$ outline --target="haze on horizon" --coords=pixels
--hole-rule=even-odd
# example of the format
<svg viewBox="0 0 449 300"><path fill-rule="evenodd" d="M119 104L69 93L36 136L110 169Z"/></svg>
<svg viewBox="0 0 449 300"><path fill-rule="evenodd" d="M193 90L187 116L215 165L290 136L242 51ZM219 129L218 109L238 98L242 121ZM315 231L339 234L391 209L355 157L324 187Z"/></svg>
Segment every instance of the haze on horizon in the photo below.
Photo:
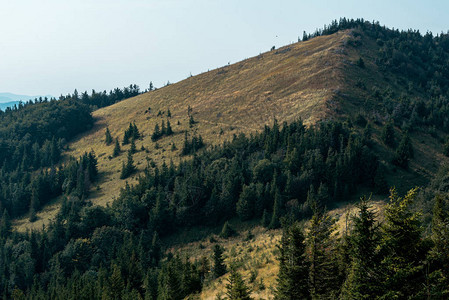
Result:
<svg viewBox="0 0 449 300"><path fill-rule="evenodd" d="M175 82L196 74L250 57L269 50L273 45L278 47L297 41L304 31L309 33L339 17L355 18L362 17L367 20L375 20L386 26L402 29L417 29L424 33L431 30L434 34L448 31L447 14L449 2L441 0L428 1L426 6L418 0L392 2L384 0L359 2L354 0L330 1L257 1L158 0L95 0L35 1L31 0L3 1L0 13L0 34L2 45L0 49L0 92L9 92L19 94L56 96L73 92L75 88L79 91L105 90L137 83L143 91L151 80L157 88L168 82Z"/></svg>

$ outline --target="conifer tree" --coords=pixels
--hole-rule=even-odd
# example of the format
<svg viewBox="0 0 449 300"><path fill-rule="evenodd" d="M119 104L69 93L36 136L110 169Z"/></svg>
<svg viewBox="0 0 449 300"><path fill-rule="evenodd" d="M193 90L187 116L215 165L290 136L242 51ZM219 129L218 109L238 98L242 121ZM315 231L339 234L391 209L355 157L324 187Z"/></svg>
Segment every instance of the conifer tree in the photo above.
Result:
<svg viewBox="0 0 449 300"><path fill-rule="evenodd" d="M382 129L381 138L384 144L390 147L393 147L395 143L395 136L393 124L392 122L387 122Z"/></svg>
<svg viewBox="0 0 449 300"><path fill-rule="evenodd" d="M280 224L281 211L282 207L281 206L281 197L280 193L278 189L276 189L274 203L273 207L273 211L271 219L269 226L270 229L276 229L280 227L281 223Z"/></svg>
<svg viewBox="0 0 449 300"><path fill-rule="evenodd" d="M307 236L307 244L309 255L309 288L312 299L331 299L335 298L338 291L340 279L338 275L338 267L336 259L336 240L334 236L335 226L334 228L335 220L322 210L318 209L316 205L312 205L314 211Z"/></svg>
<svg viewBox="0 0 449 300"><path fill-rule="evenodd" d="M106 145L110 145L113 141L113 139L111 135L108 127L106 128L105 137L105 141Z"/></svg>
<svg viewBox="0 0 449 300"><path fill-rule="evenodd" d="M435 204L434 205L432 223L432 233L431 238L433 242L433 245L429 252L428 257L430 264L430 269L431 271L428 279L430 282L428 289L431 298L440 299L445 299L449 297L449 216L449 207L448 198L439 194L434 199Z"/></svg>
<svg viewBox="0 0 449 300"><path fill-rule="evenodd" d="M168 136L173 134L173 131L169 120L167 119L166 131L166 135L168 135Z"/></svg>
<svg viewBox="0 0 449 300"><path fill-rule="evenodd" d="M275 299L281 300L294 299L308 299L310 296L308 282L308 276L309 264L306 258L304 236L301 229L298 225L294 225L288 229L284 229L283 234L279 248L280 252L279 257L279 271L277 279L277 286L275 294Z"/></svg>
<svg viewBox="0 0 449 300"><path fill-rule="evenodd" d="M131 150L130 152L129 150L128 153L126 165L123 161L122 168L120 178L123 179L127 178L128 177L133 173L136 171L136 166L135 168L134 163Z"/></svg>
<svg viewBox="0 0 449 300"><path fill-rule="evenodd" d="M375 214L371 209L367 199L364 195L358 205L358 215L353 218L354 227L350 236L351 251L350 252L351 264L348 276L343 286L341 299L374 299L381 291L381 277L379 272L380 262L380 257L377 249L380 242L380 236L379 227L376 223L375 218Z"/></svg>
<svg viewBox="0 0 449 300"><path fill-rule="evenodd" d="M224 250L220 245L216 244L214 247L213 262L214 262L213 269L213 273L215 278L219 278L220 277L226 273L226 267L224 263L224 261L223 254Z"/></svg>
<svg viewBox="0 0 449 300"><path fill-rule="evenodd" d="M156 123L153 133L151 137L152 141L154 142L158 140L162 135L162 133L160 129L158 124Z"/></svg>
<svg viewBox="0 0 449 300"><path fill-rule="evenodd" d="M229 277L228 279L228 283L226 286L226 294L229 300L249 300L254 299L250 297L251 293L251 292L249 288L245 283L240 273L238 272L233 268L231 268L231 272Z"/></svg>
<svg viewBox="0 0 449 300"><path fill-rule="evenodd" d="M420 214L416 212L412 212L411 207L416 196L418 189L414 188L407 193L404 197L400 197L394 188L390 190L390 200L385 209L385 221L382 227L381 253L383 254L382 265L381 265L385 283L384 293L383 297L386 299L399 298L409 298L416 294L420 289L420 283L422 279L422 275L424 256L424 245L422 241L422 230L420 220Z"/></svg>
<svg viewBox="0 0 449 300"><path fill-rule="evenodd" d="M409 137L407 133L405 133L402 138L400 143L396 151L395 156L393 159L393 163L403 168L407 168L409 159L414 157L414 153L412 145Z"/></svg>
<svg viewBox="0 0 449 300"><path fill-rule="evenodd" d="M120 155L121 150L120 145L118 138L116 138L115 141L115 146L113 150L113 157L118 157L116 156Z"/></svg>
<svg viewBox="0 0 449 300"><path fill-rule="evenodd" d="M137 149L136 151L136 146L135 141L133 138L131 141L130 150L129 150L132 154L136 153Z"/></svg>

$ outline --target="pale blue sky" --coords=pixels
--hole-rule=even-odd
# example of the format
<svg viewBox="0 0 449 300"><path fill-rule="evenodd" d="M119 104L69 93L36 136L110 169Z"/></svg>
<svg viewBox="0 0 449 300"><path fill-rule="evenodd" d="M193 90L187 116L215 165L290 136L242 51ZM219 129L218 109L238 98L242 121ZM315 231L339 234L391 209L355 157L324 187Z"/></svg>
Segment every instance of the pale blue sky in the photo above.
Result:
<svg viewBox="0 0 449 300"><path fill-rule="evenodd" d="M72 92L75 87L80 91L95 89L102 90L137 83L143 90L151 80L159 87L168 81L175 82L196 74L267 51L274 45L278 47L296 41L303 31L311 32L341 17L373 19L388 26L403 29L411 28L436 33L449 30L449 1L438 0L422 1L389 0L365 1L348 0L330 1L191 0L0 0L0 92L11 92L19 94L51 94L55 96Z"/></svg>

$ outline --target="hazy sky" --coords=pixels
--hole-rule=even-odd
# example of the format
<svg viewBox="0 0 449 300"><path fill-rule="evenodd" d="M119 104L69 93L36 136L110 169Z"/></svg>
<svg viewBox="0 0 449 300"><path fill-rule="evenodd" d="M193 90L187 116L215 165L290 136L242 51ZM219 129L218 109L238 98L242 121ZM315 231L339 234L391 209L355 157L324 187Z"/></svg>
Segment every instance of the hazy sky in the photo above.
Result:
<svg viewBox="0 0 449 300"><path fill-rule="evenodd" d="M76 88L80 91L95 89L99 91L136 83L144 90L152 80L158 88L168 81L175 82L193 75L267 51L274 45L278 47L296 41L303 31L311 32L335 19L345 16L351 18L363 17L368 20L377 20L388 26L403 29L412 28L435 33L447 32L449 28L449 0L430 0L426 1L408 0L395 1L387 0L365 1L347 0L321 1L203 0L0 0L0 92L10 92L20 94L49 94L57 96L71 92Z"/></svg>

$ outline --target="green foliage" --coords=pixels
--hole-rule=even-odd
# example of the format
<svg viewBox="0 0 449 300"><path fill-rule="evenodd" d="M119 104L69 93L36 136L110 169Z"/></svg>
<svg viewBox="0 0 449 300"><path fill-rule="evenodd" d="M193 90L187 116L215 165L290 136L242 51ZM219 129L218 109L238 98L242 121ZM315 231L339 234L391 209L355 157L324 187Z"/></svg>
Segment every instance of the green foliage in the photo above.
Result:
<svg viewBox="0 0 449 300"><path fill-rule="evenodd" d="M225 239L233 236L236 235L236 231L230 226L228 221L226 221L223 226L220 235L220 237L225 238Z"/></svg>
<svg viewBox="0 0 449 300"><path fill-rule="evenodd" d="M380 234L379 227L375 220L375 214L371 209L368 203L371 199L367 199L363 196L358 206L358 214L353 219L353 229L350 236L351 251L350 253L351 263L347 277L344 284L341 298L346 299L373 299L381 293L382 289L382 277L379 269L380 265L380 256L378 252L378 248L380 244Z"/></svg>
<svg viewBox="0 0 449 300"><path fill-rule="evenodd" d="M381 250L383 254L381 265L384 276L383 280L385 285L384 297L390 298L397 297L407 298L417 294L420 289L420 283L423 279L423 262L425 258L425 246L422 240L422 229L418 213L411 211L411 206L418 190L416 188L409 191L404 197L400 197L394 188L390 193L390 200L385 209L385 221L382 227L382 233Z"/></svg>
<svg viewBox="0 0 449 300"><path fill-rule="evenodd" d="M410 159L414 157L414 153L412 145L409 137L407 133L405 133L402 138L400 143L397 149L396 150L395 156L393 159L393 164L397 165L403 168L407 168L408 166L409 159Z"/></svg>
<svg viewBox="0 0 449 300"><path fill-rule="evenodd" d="M294 225L288 229L284 229L281 241L279 247L279 271L277 279L277 286L275 294L275 299L307 299L310 297L308 279L309 263L306 256L306 250L304 234L298 225Z"/></svg>
<svg viewBox="0 0 449 300"><path fill-rule="evenodd" d="M188 155L193 154L197 151L205 146L201 135L193 135L193 136L190 141L188 138L187 132L185 132L185 136L182 150L181 151L181 155Z"/></svg>
<svg viewBox="0 0 449 300"><path fill-rule="evenodd" d="M120 176L120 179L126 179L136 171L136 167L135 167L132 155L133 155L132 151L128 151L128 153L126 165L123 161L122 168Z"/></svg>
<svg viewBox="0 0 449 300"><path fill-rule="evenodd" d="M120 155L121 149L120 144L118 138L116 138L115 141L115 145L113 151L113 157L118 157L116 156Z"/></svg>
<svg viewBox="0 0 449 300"><path fill-rule="evenodd" d="M106 145L110 145L113 141L113 139L110 132L108 127L106 128L105 137L105 141Z"/></svg>
<svg viewBox="0 0 449 300"><path fill-rule="evenodd" d="M135 123L130 123L128 129L125 130L122 144L125 145L130 143L130 140L136 140L140 138L140 133Z"/></svg>
<svg viewBox="0 0 449 300"><path fill-rule="evenodd" d="M226 274L227 271L224 262L223 254L224 250L220 245L216 244L214 247L213 260L213 274L215 278L218 278L225 274Z"/></svg>
<svg viewBox="0 0 449 300"><path fill-rule="evenodd" d="M249 288L245 283L240 273L235 270L236 269L231 268L231 270L230 275L228 279L228 283L226 286L226 294L229 300L249 300L254 299L250 297L251 293L251 292Z"/></svg>
<svg viewBox="0 0 449 300"><path fill-rule="evenodd" d="M387 122L382 129L381 138L384 144L390 147L394 147L395 142L395 138L394 127L392 122Z"/></svg>
<svg viewBox="0 0 449 300"><path fill-rule="evenodd" d="M365 64L363 59L361 58L363 57L359 57L359 59L357 61L357 66L361 68L365 68Z"/></svg>

